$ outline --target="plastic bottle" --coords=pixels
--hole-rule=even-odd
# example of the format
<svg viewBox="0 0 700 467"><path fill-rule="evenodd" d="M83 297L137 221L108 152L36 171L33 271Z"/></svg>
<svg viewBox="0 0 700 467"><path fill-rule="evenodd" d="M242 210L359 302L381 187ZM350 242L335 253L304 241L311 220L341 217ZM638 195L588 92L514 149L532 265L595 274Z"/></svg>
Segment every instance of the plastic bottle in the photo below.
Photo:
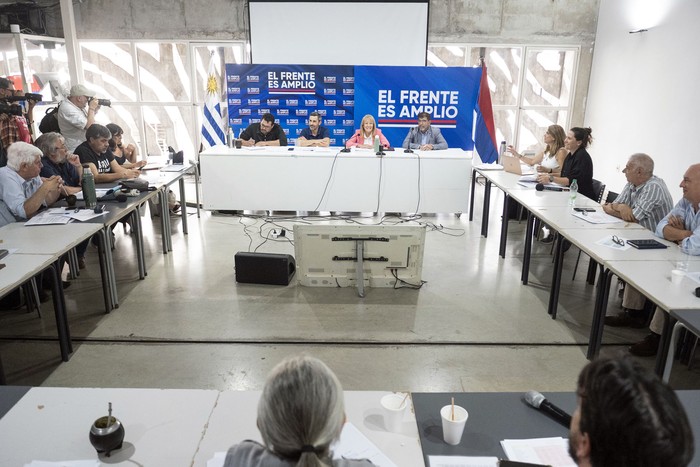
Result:
<svg viewBox="0 0 700 467"><path fill-rule="evenodd" d="M575 179L574 178L570 185L569 190L570 195L569 200L569 206L575 206L578 192L578 187L577 180Z"/></svg>
<svg viewBox="0 0 700 467"><path fill-rule="evenodd" d="M230 126L228 129L227 138L227 144L229 148L233 148L234 146L234 135L233 130Z"/></svg>
<svg viewBox="0 0 700 467"><path fill-rule="evenodd" d="M374 152L377 153L380 151L380 139L378 135L375 135L374 144Z"/></svg>
<svg viewBox="0 0 700 467"><path fill-rule="evenodd" d="M506 141L501 141L498 158L498 163L501 164L502 158L506 153L507 150Z"/></svg>
<svg viewBox="0 0 700 467"><path fill-rule="evenodd" d="M95 208L97 204L97 198L96 194L94 178L88 164L83 164L82 184L82 188L83 196L85 203L85 207L91 209Z"/></svg>

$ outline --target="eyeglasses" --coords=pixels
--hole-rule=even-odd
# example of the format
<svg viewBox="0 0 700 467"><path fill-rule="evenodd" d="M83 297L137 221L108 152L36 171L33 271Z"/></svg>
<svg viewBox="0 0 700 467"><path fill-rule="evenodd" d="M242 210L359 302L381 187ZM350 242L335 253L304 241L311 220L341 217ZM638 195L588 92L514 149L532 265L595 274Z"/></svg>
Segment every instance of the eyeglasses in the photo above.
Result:
<svg viewBox="0 0 700 467"><path fill-rule="evenodd" d="M621 239L615 235L613 235L612 238L613 243L614 243L620 246L624 246L625 243L623 239Z"/></svg>

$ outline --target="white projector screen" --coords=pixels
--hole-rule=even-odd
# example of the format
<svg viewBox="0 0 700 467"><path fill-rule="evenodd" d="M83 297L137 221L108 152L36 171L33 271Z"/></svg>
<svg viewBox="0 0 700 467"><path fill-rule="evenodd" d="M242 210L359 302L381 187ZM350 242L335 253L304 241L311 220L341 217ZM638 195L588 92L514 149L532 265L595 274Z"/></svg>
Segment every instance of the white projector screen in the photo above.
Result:
<svg viewBox="0 0 700 467"><path fill-rule="evenodd" d="M249 7L252 64L299 64L426 66L428 17L428 1L400 2L298 2L250 0Z"/></svg>

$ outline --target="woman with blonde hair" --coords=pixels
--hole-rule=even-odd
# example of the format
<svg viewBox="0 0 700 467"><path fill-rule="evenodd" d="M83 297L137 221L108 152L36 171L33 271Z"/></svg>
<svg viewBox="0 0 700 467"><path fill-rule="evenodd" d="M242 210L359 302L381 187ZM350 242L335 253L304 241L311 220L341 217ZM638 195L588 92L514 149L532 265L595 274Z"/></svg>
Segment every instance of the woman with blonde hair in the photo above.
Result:
<svg viewBox="0 0 700 467"><path fill-rule="evenodd" d="M343 389L334 373L321 361L312 357L300 356L287 358L275 367L267 378L258 406L257 424L263 439L263 445L253 441L247 440L229 449L224 467L366 467L375 465L366 460L332 459L330 447L340 436L345 420Z"/></svg>
<svg viewBox="0 0 700 467"><path fill-rule="evenodd" d="M566 134L563 128L559 125L549 125L543 139L546 146L544 150L538 153L533 157L529 157L518 153L512 146L508 146L508 150L513 156L517 157L526 164L532 166L538 164L538 172L547 173L559 173L569 152L564 148L564 142Z"/></svg>
<svg viewBox="0 0 700 467"><path fill-rule="evenodd" d="M379 136L381 146L385 148L389 148L390 144L379 129L376 127L375 118L371 115L367 114L362 119L360 129L356 130L355 134L346 142L346 147L349 148L353 147L373 149L374 145L375 136Z"/></svg>

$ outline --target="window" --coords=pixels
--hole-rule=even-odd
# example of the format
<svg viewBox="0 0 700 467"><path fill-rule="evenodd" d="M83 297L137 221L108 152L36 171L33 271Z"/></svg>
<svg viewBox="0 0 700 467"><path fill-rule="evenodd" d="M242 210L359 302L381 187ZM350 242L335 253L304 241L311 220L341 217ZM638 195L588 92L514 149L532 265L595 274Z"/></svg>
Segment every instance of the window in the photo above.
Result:
<svg viewBox="0 0 700 467"><path fill-rule="evenodd" d="M519 152L541 150L543 146L542 138L548 125L558 124L568 130L570 113L578 61L578 47L551 47L451 44L430 44L428 52L429 66L480 66L480 58L483 54L488 70L488 82L491 93L497 141L506 141L516 147Z"/></svg>

